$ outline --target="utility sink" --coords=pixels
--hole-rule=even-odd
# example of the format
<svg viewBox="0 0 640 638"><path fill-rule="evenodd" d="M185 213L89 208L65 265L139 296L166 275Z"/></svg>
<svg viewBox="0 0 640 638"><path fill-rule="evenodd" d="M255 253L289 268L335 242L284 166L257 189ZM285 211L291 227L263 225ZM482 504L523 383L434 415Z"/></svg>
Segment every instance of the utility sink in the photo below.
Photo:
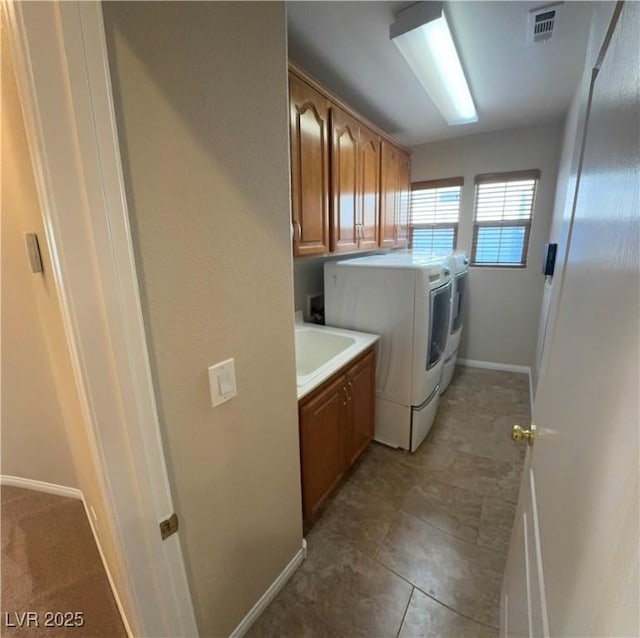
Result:
<svg viewBox="0 0 640 638"><path fill-rule="evenodd" d="M296 359L297 375L302 376L308 376L339 354L357 342L354 338L336 334L328 331L322 331L311 328L296 329Z"/></svg>
<svg viewBox="0 0 640 638"><path fill-rule="evenodd" d="M304 323L297 323L295 334L296 366L297 372L298 400L306 395L378 340L379 336L359 332Z"/></svg>

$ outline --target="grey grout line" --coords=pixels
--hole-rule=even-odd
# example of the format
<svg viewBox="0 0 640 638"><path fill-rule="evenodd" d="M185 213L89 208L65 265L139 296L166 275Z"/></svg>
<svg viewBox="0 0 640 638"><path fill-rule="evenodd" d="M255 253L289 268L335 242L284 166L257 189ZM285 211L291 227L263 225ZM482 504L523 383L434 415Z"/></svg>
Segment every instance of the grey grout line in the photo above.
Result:
<svg viewBox="0 0 640 638"><path fill-rule="evenodd" d="M412 518L417 521L435 529L466 544L482 549L486 549L496 554L504 555L504 553L494 549L481 546L477 545L474 541L463 539L448 531L442 529L433 524L422 519L412 514L402 511L403 514Z"/></svg>
<svg viewBox="0 0 640 638"><path fill-rule="evenodd" d="M438 599L433 595L426 592L414 585L414 588L422 593L439 604L448 609L454 613L464 618L482 626L493 629L499 629L499 627L480 621L468 615L463 613Z"/></svg>
<svg viewBox="0 0 640 638"><path fill-rule="evenodd" d="M398 630L396 633L396 638L399 638L400 633L404 624L405 619L411 602L415 588L416 587L412 587L412 589L400 623L399 626Z"/></svg>
<svg viewBox="0 0 640 638"><path fill-rule="evenodd" d="M375 559L379 564L393 574L413 587L412 594L413 596L413 590L417 590L423 594L454 613L466 619L483 626L493 629L499 629L499 628L481 621L461 612L453 607L441 601L432 594L429 594L387 565ZM406 610L405 615L406 617Z"/></svg>
<svg viewBox="0 0 640 638"><path fill-rule="evenodd" d="M470 544L479 546L476 541L479 533L479 530L476 531L476 538L472 541L467 538L464 538L454 533L420 517L413 514L403 509L402 508L401 512L408 516L410 516L415 519L428 525L450 536L459 540Z"/></svg>
<svg viewBox="0 0 640 638"><path fill-rule="evenodd" d="M384 544L392 528L398 519L398 515L403 511L399 509L397 510L388 527L384 537L378 546L373 556L373 559L380 563L377 559L380 550Z"/></svg>

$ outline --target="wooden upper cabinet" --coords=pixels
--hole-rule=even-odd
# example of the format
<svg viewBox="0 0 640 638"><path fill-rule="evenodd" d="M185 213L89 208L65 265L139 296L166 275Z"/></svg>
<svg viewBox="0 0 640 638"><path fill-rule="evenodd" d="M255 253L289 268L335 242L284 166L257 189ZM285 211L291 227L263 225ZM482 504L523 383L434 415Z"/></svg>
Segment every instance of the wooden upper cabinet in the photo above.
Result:
<svg viewBox="0 0 640 638"><path fill-rule="evenodd" d="M380 225L380 247L404 247L408 245L410 205L410 155L403 150L383 140L381 155L381 202Z"/></svg>
<svg viewBox="0 0 640 638"><path fill-rule="evenodd" d="M396 238L398 198L398 193L400 154L396 147L383 140L381 151L381 202L380 225L380 247L394 247L396 243Z"/></svg>
<svg viewBox="0 0 640 638"><path fill-rule="evenodd" d="M362 118L347 105L298 68L294 63L290 63L289 80L293 251L294 257L347 253L408 245L410 156L382 131Z"/></svg>
<svg viewBox="0 0 640 638"><path fill-rule="evenodd" d="M358 154L359 166L359 180L360 209L357 222L359 226L358 237L358 245L360 249L369 250L377 248L379 240L380 180L380 156L381 142L380 137L365 127L360 126L359 133L359 150Z"/></svg>
<svg viewBox="0 0 640 638"><path fill-rule="evenodd" d="M330 252L329 183L329 136L330 104L325 97L294 74L289 72L291 165L292 213L293 235L293 256L322 255Z"/></svg>
<svg viewBox="0 0 640 638"><path fill-rule="evenodd" d="M331 244L333 252L353 252L357 250L370 250L378 248L379 232L380 168L380 137L339 108L332 107L332 240Z"/></svg>
<svg viewBox="0 0 640 638"><path fill-rule="evenodd" d="M331 249L335 252L352 252L358 248L357 226L360 202L359 192L358 149L359 126L358 122L335 106L332 110L331 156L332 172L331 192L332 190Z"/></svg>
<svg viewBox="0 0 640 638"><path fill-rule="evenodd" d="M411 167L409 155L402 151L399 157L398 184L398 205L396 219L396 246L401 247L407 247L409 243L410 201L411 191L410 181L411 179L410 173Z"/></svg>

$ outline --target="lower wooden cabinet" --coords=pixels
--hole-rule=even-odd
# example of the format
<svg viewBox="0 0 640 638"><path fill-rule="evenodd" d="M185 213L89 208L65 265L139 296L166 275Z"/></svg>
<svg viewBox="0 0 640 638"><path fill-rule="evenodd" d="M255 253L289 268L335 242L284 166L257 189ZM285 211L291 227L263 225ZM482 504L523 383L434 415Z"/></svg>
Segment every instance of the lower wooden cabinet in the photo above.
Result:
<svg viewBox="0 0 640 638"><path fill-rule="evenodd" d="M345 367L299 404L300 451L301 457L303 519L310 520L333 491L344 474L359 457L373 438L375 410L375 351L371 348L353 362Z"/></svg>

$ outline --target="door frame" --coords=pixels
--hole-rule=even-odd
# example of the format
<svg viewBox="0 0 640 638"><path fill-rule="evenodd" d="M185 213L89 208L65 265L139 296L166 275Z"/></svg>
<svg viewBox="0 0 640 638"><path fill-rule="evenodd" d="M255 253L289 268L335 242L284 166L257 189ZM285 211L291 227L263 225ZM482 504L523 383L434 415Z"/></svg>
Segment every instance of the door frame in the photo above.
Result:
<svg viewBox="0 0 640 638"><path fill-rule="evenodd" d="M163 636L194 636L198 634L181 545L177 533L162 542L158 525L174 511L160 428L141 306L118 140L101 3L75 1L36 3L2 0L7 20L24 119L57 292L91 452L108 520L100 522L100 530L111 538L117 554L112 570L123 575L118 594L125 604L127 620L134 635Z"/></svg>

